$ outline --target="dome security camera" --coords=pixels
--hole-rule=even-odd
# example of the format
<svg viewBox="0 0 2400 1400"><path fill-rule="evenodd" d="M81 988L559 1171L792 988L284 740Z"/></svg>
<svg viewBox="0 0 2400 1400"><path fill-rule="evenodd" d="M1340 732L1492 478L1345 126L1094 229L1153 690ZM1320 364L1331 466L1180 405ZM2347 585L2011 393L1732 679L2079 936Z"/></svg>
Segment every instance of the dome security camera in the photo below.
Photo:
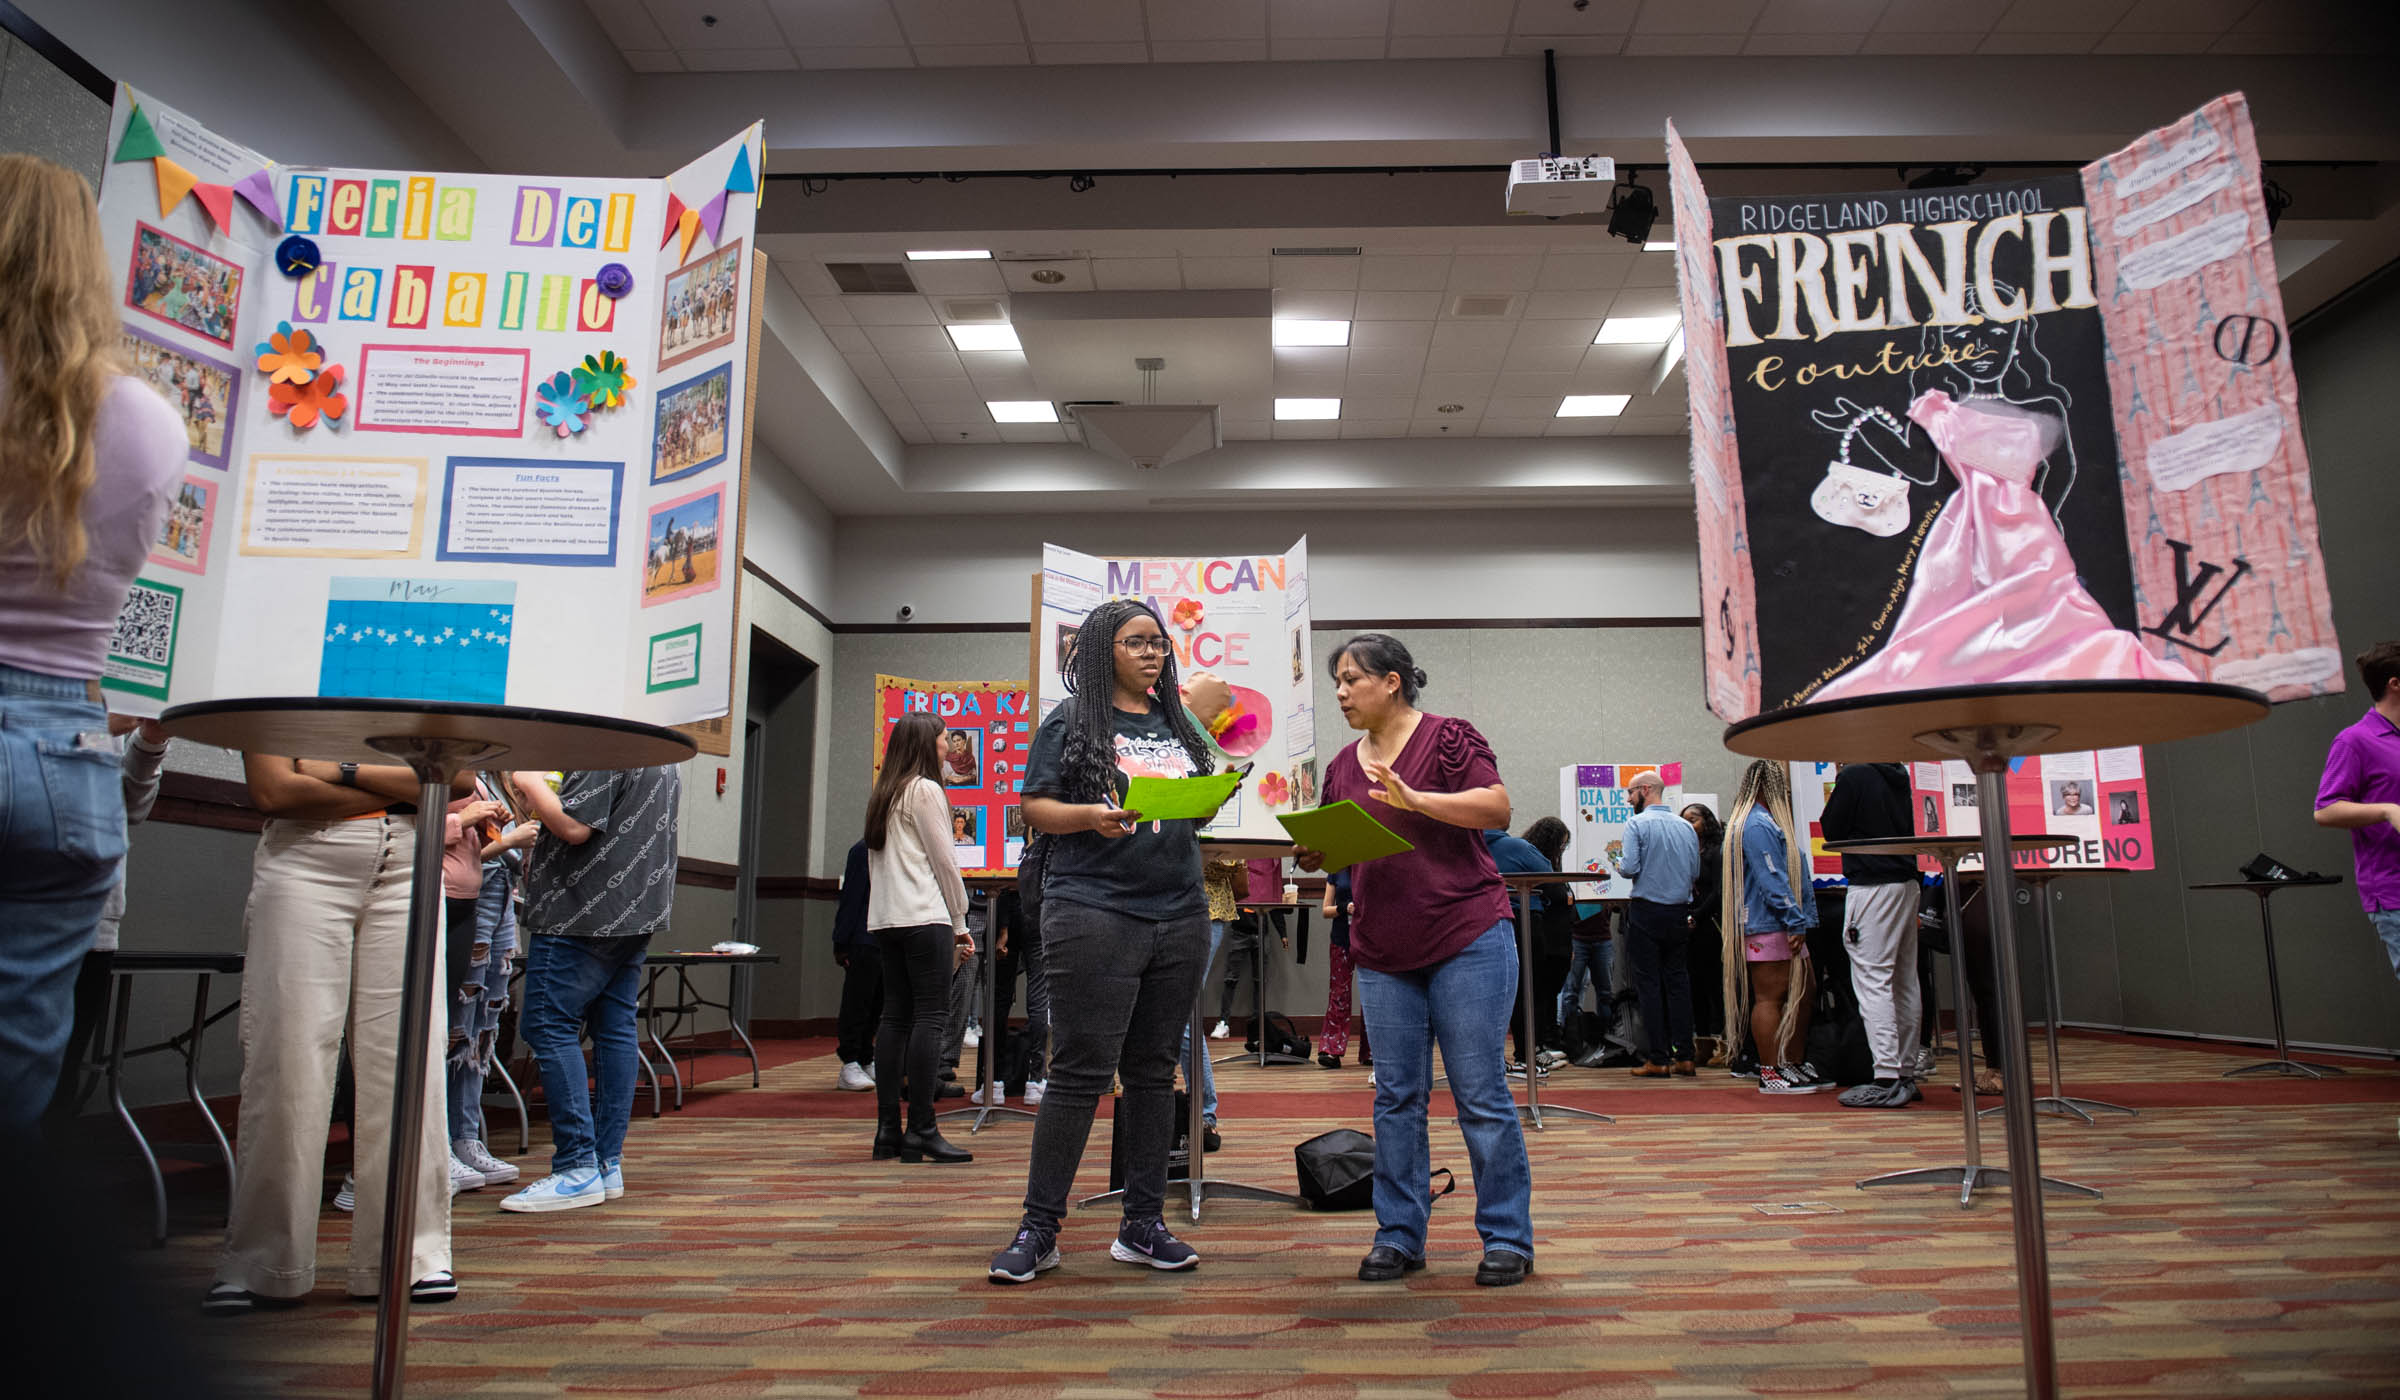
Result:
<svg viewBox="0 0 2400 1400"><path fill-rule="evenodd" d="M912 604L903 603L897 610L897 619L903 623L913 620L915 610Z"/></svg>

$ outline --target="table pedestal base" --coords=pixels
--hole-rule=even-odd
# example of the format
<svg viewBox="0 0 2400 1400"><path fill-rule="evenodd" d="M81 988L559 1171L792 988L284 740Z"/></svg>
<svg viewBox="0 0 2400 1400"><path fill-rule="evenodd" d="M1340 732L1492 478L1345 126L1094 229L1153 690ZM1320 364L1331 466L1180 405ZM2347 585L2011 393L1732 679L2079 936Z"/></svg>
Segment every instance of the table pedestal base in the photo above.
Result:
<svg viewBox="0 0 2400 1400"><path fill-rule="evenodd" d="M936 1121L970 1115L969 1136L979 1133L993 1116L1010 1116L1031 1119L1037 1116L1033 1110L1008 1106L996 1100L1006 1090L998 1075L997 1055L1004 1028L997 1025L997 971L996 932L989 925L996 922L996 917L987 916L987 926L976 953L982 962L984 993L981 1015L982 1028L977 1045L978 1091L984 1102L937 1113Z"/></svg>
<svg viewBox="0 0 2400 1400"><path fill-rule="evenodd" d="M1223 1199L1256 1201L1301 1206L1306 1203L1297 1194L1208 1176L1202 1068L1206 1059L1204 1023L1199 1004L1205 995L1205 982L1195 1001L1189 1027L1184 1069L1188 1107L1187 1130L1187 1179L1167 1181L1167 1193L1171 1196L1179 1185L1186 1190L1191 1222L1201 1221L1203 1201L1212 1195ZM1077 1204L1087 1207L1120 1199L1124 1191L1117 1189L1084 1198Z"/></svg>
<svg viewBox="0 0 2400 1400"><path fill-rule="evenodd" d="M2278 1059L2251 1065L2225 1072L2221 1077L2242 1077L2256 1074L2275 1073L2290 1077L2327 1078L2347 1073L2343 1069L2331 1066L2305 1064L2287 1059Z"/></svg>

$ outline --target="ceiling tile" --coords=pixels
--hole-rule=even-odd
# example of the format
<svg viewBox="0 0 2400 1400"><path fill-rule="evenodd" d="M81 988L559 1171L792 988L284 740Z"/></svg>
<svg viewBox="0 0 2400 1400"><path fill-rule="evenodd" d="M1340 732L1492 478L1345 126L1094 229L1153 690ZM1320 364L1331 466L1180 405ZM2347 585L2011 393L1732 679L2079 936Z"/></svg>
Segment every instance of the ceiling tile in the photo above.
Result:
<svg viewBox="0 0 2400 1400"><path fill-rule="evenodd" d="M1627 392L1636 382L1646 388L1648 375L1664 349L1663 345L1650 346L1610 345L1592 347L1586 351L1578 376L1587 388L1579 388L1578 392Z"/></svg>
<svg viewBox="0 0 2400 1400"><path fill-rule="evenodd" d="M875 346L867 330L853 325L832 325L822 327L827 337L838 350L847 354L858 353L875 354Z"/></svg>
<svg viewBox="0 0 2400 1400"><path fill-rule="evenodd" d="M799 47L795 50L803 68L813 70L906 68L915 66L914 52L905 46L875 46L869 47L819 48Z"/></svg>
<svg viewBox="0 0 2400 1400"><path fill-rule="evenodd" d="M1524 397L1546 400L1554 412L1559 397L1576 391L1576 375L1570 371L1541 372L1537 371L1507 371L1497 377L1492 391L1495 399Z"/></svg>
<svg viewBox="0 0 2400 1400"><path fill-rule="evenodd" d="M1480 420L1480 411L1473 405L1467 405L1465 411L1455 415L1429 415L1411 420L1409 431L1410 437L1472 437Z"/></svg>
<svg viewBox="0 0 2400 1400"><path fill-rule="evenodd" d="M1527 437L1539 437L1549 421L1546 417L1502 417L1487 407L1487 412L1477 425L1475 435L1480 438Z"/></svg>
<svg viewBox="0 0 2400 1400"><path fill-rule="evenodd" d="M1521 0L1512 30L1515 35L1553 36L1620 34L1630 30L1642 6L1642 0L1595 0L1586 8L1576 9L1566 0Z"/></svg>
<svg viewBox="0 0 2400 1400"><path fill-rule="evenodd" d="M1319 398L1340 398L1344 391L1345 377L1338 372L1325 374L1277 372L1272 382L1274 397Z"/></svg>
<svg viewBox="0 0 2400 1400"><path fill-rule="evenodd" d="M1535 285L1541 291L1581 291L1614 289L1622 284L1641 255L1628 243L1624 253L1592 254L1562 254L1554 252L1544 258Z"/></svg>
<svg viewBox="0 0 2400 1400"><path fill-rule="evenodd" d="M954 354L954 347L946 334L939 326L923 325L879 325L864 328L862 332L877 352L885 355L906 354Z"/></svg>
<svg viewBox="0 0 2400 1400"><path fill-rule="evenodd" d="M1341 423L1337 420L1278 420L1272 424L1272 435L1275 440L1311 440L1334 439L1340 436Z"/></svg>
<svg viewBox="0 0 2400 1400"><path fill-rule="evenodd" d="M1343 374L1347 372L1349 351L1342 347L1278 347L1273 350L1273 365L1278 381L1295 374Z"/></svg>
<svg viewBox="0 0 2400 1400"><path fill-rule="evenodd" d="M1433 352L1473 348L1504 352L1512 340L1515 329L1514 322L1497 322L1452 320L1438 323L1430 347Z"/></svg>
<svg viewBox="0 0 2400 1400"><path fill-rule="evenodd" d="M1194 289L1266 289L1271 283L1273 259L1268 257L1185 257L1183 261L1184 286Z"/></svg>
<svg viewBox="0 0 2400 1400"><path fill-rule="evenodd" d="M777 46L740 50L682 50L680 56L686 68L694 72L729 72L797 70L798 64L787 49Z"/></svg>
<svg viewBox="0 0 2400 1400"><path fill-rule="evenodd" d="M1480 58L1502 56L1506 42L1501 34L1436 37L1396 37L1387 42L1387 56L1393 60Z"/></svg>
<svg viewBox="0 0 2400 1400"><path fill-rule="evenodd" d="M1461 255L1452 259L1446 288L1452 291L1498 292L1529 290L1535 286L1543 256L1536 252L1507 255Z"/></svg>
<svg viewBox="0 0 2400 1400"><path fill-rule="evenodd" d="M1447 401L1460 401L1479 404L1490 395L1497 374L1492 372L1459 372L1455 373L1428 373L1418 387L1418 399L1429 406Z"/></svg>
<svg viewBox="0 0 2400 1400"><path fill-rule="evenodd" d="M1391 7L1391 33L1396 36L1506 35L1516 7L1516 0L1393 0Z"/></svg>
<svg viewBox="0 0 2400 1400"><path fill-rule="evenodd" d="M1593 320L1606 315L1617 293L1610 291L1567 292L1541 291L1530 297L1525 313L1525 320L1585 319Z"/></svg>
<svg viewBox="0 0 2400 1400"><path fill-rule="evenodd" d="M1986 54L2075 54L2089 52L2100 36L2092 32L1995 32L1985 37L1977 51Z"/></svg>
<svg viewBox="0 0 2400 1400"><path fill-rule="evenodd" d="M676 0L646 0L645 7L669 45L679 50L785 48L785 40L762 0L713 0L708 4L680 3ZM703 15L714 17L715 24L704 23Z"/></svg>
<svg viewBox="0 0 2400 1400"><path fill-rule="evenodd" d="M641 50L629 49L621 52L631 70L638 73L661 73L685 71L678 56L672 50Z"/></svg>
<svg viewBox="0 0 2400 1400"><path fill-rule="evenodd" d="M1865 36L1862 32L1800 32L1751 35L1741 51L1747 55L1776 56L1805 56L1850 54L1858 51Z"/></svg>
<svg viewBox="0 0 2400 1400"><path fill-rule="evenodd" d="M1628 270L1625 282L1627 288L1640 288L1675 287L1677 280L1675 258L1661 256L1637 258Z"/></svg>
<svg viewBox="0 0 2400 1400"><path fill-rule="evenodd" d="M1269 36L1278 43L1286 39L1311 39L1372 37L1380 43L1390 25L1390 0L1270 0L1268 15Z"/></svg>
<svg viewBox="0 0 2400 1400"><path fill-rule="evenodd" d="M1503 376L1486 406L1486 421L1496 418L1538 419L1555 414L1559 396L1546 394L1523 396L1516 395L1509 390L1508 383L1511 376Z"/></svg>
<svg viewBox="0 0 2400 1400"><path fill-rule="evenodd" d="M1646 0L1638 14L1634 26L1635 34L1715 34L1739 36L1748 32L1763 9L1765 0Z"/></svg>
<svg viewBox="0 0 2400 1400"><path fill-rule="evenodd" d="M1653 34L1637 33L1629 37L1624 52L1630 56L1698 56L1739 54L1745 42L1745 36L1740 34Z"/></svg>
<svg viewBox="0 0 2400 1400"><path fill-rule="evenodd" d="M2133 6L2134 0L2013 0L1996 18L1992 27L1996 33L2013 32L2036 33L2104 32L2116 26Z"/></svg>
<svg viewBox="0 0 2400 1400"><path fill-rule="evenodd" d="M1015 5L992 0L890 0L909 43L921 49L930 46L1021 45L1025 37Z"/></svg>
<svg viewBox="0 0 2400 1400"><path fill-rule="evenodd" d="M2256 0L2137 0L2120 22L2119 28L2135 31L2164 32L2220 31L2233 25L2247 13L2260 7Z"/></svg>
<svg viewBox="0 0 2400 1400"><path fill-rule="evenodd" d="M1989 29L1997 12L1997 7L1986 4L1963 4L1956 0L1890 0L1875 29L1884 32L1932 32L1981 34Z"/></svg>
<svg viewBox="0 0 2400 1400"><path fill-rule="evenodd" d="M1016 0L1028 37L1036 44L1065 45L1107 43L1143 44L1145 37L1142 9L1123 0Z"/></svg>
<svg viewBox="0 0 2400 1400"><path fill-rule="evenodd" d="M2143 54L2189 54L2205 52L2219 36L2217 32L2195 33L2130 33L2120 29L2099 38L2093 49L2095 53Z"/></svg>
<svg viewBox="0 0 2400 1400"><path fill-rule="evenodd" d="M1278 318L1336 320L1353 320L1357 295L1347 291L1277 289L1272 295L1272 315Z"/></svg>
<svg viewBox="0 0 2400 1400"><path fill-rule="evenodd" d="M621 50L658 50L672 47L671 42L640 0L587 0L590 9L612 42Z"/></svg>
<svg viewBox="0 0 2400 1400"><path fill-rule="evenodd" d="M1021 44L932 45L919 44L913 47L919 64L926 67L1014 66L1028 64L1029 50Z"/></svg>
<svg viewBox="0 0 2400 1400"><path fill-rule="evenodd" d="M970 378L978 382L996 379L1029 379L1031 375L1029 360L1025 353L1020 351L977 351L959 353L958 357ZM1002 397L997 394L986 397Z"/></svg>
<svg viewBox="0 0 2400 1400"><path fill-rule="evenodd" d="M1518 323L1511 344L1512 349L1533 346L1570 346L1580 350L1590 345L1602 322L1597 316L1559 319L1527 320Z"/></svg>
<svg viewBox="0 0 2400 1400"><path fill-rule="evenodd" d="M1385 41L1381 38L1287 38L1279 35L1270 40L1270 58L1281 61L1337 61L1382 59L1385 55Z"/></svg>
<svg viewBox="0 0 2400 1400"><path fill-rule="evenodd" d="M1177 257L1168 256L1152 258L1094 258L1091 263L1096 288L1100 290L1176 290L1182 288L1181 262Z"/></svg>
<svg viewBox="0 0 2400 1400"><path fill-rule="evenodd" d="M804 303L821 326L846 325L857 325L857 320L847 299L841 296L812 295L803 297Z"/></svg>
<svg viewBox="0 0 2400 1400"><path fill-rule="evenodd" d="M767 0L768 5L786 40L796 51L814 48L899 47L907 42L887 0Z"/></svg>
<svg viewBox="0 0 2400 1400"><path fill-rule="evenodd" d="M1162 63L1205 63L1266 61L1269 55L1267 41L1263 37L1256 39L1226 40L1166 40L1154 38L1150 46L1154 61Z"/></svg>
<svg viewBox="0 0 2400 1400"><path fill-rule="evenodd" d="M1045 43L1036 41L1032 46L1035 63L1049 65L1100 64L1140 64L1149 62L1150 56L1147 44L1139 42L1089 43Z"/></svg>
<svg viewBox="0 0 2400 1400"><path fill-rule="evenodd" d="M1451 259L1448 254L1390 256L1369 255L1359 259L1359 289L1375 291L1439 291L1447 285L1448 270Z"/></svg>
<svg viewBox="0 0 2400 1400"><path fill-rule="evenodd" d="M1580 367L1584 352L1582 347L1533 345L1510 347L1501 365L1500 392L1534 392L1521 387L1510 389L1510 380L1528 375L1554 376L1562 380L1570 379Z"/></svg>
<svg viewBox="0 0 2400 1400"><path fill-rule="evenodd" d="M1411 416L1414 400L1412 384L1410 393L1387 396L1370 396L1358 394L1352 389L1346 389L1343 398L1343 415L1345 419L1355 417L1363 420L1386 419L1399 419L1404 421Z"/></svg>
<svg viewBox="0 0 2400 1400"><path fill-rule="evenodd" d="M883 357L891 372L910 389L912 399L918 396L912 384L919 381L964 381L966 377L963 364L954 352L915 352L911 353L886 353Z"/></svg>
<svg viewBox="0 0 2400 1400"><path fill-rule="evenodd" d="M1353 350L1397 348L1422 350L1430 344L1434 328L1431 321L1370 321L1362 319L1353 323L1351 340Z"/></svg>
<svg viewBox="0 0 2400 1400"><path fill-rule="evenodd" d="M941 422L927 421L926 428L932 441L938 443L995 443L1001 441L997 425L990 422Z"/></svg>
<svg viewBox="0 0 2400 1400"><path fill-rule="evenodd" d="M929 302L921 295L853 295L840 298L856 323L863 325L900 325L905 324L934 325L938 321Z"/></svg>
<svg viewBox="0 0 2400 1400"><path fill-rule="evenodd" d="M1352 349L1349 368L1352 379L1372 378L1381 381L1405 380L1412 391L1416 379L1422 375L1428 350L1421 347L1392 347L1371 349ZM1365 392L1398 392L1398 385L1387 382L1366 386Z"/></svg>
<svg viewBox="0 0 2400 1400"><path fill-rule="evenodd" d="M997 424L1000 437L1003 442L1020 443L1063 443L1069 441L1066 425L1060 423Z"/></svg>
<svg viewBox="0 0 2400 1400"><path fill-rule="evenodd" d="M1497 373L1507 354L1504 347L1460 346L1430 350L1427 358L1428 380L1439 374L1474 373Z"/></svg>
<svg viewBox="0 0 2400 1400"><path fill-rule="evenodd" d="M1351 290L1359 285L1361 257L1278 257L1272 259L1272 284L1275 288Z"/></svg>
<svg viewBox="0 0 2400 1400"><path fill-rule="evenodd" d="M1539 57L1548 49L1562 56L1616 56L1624 50L1625 35L1621 32L1601 34L1515 34L1508 40L1504 52L1510 56Z"/></svg>
<svg viewBox="0 0 2400 1400"><path fill-rule="evenodd" d="M1412 400L1419 391L1421 376L1421 356L1417 369L1404 373L1359 373L1355 365L1345 381L1344 394L1346 398L1374 399L1395 398Z"/></svg>
<svg viewBox="0 0 2400 1400"><path fill-rule="evenodd" d="M1346 402L1344 406L1344 417L1340 421L1340 436L1344 438L1395 438L1407 436L1409 421L1405 416L1363 421L1352 421L1349 416L1352 407Z"/></svg>
<svg viewBox="0 0 2400 1400"><path fill-rule="evenodd" d="M1439 315L1443 299L1441 291L1363 291L1357 294L1354 315L1356 320L1431 320Z"/></svg>
<svg viewBox="0 0 2400 1400"><path fill-rule="evenodd" d="M1006 285L997 263L991 260L914 261L907 264L911 278L920 291L930 296L997 295L1006 292Z"/></svg>
<svg viewBox="0 0 2400 1400"><path fill-rule="evenodd" d="M1227 441L1269 441L1272 434L1272 421L1261 419L1223 419L1222 433Z"/></svg>
<svg viewBox="0 0 2400 1400"><path fill-rule="evenodd" d="M1619 420L1611 417L1590 417L1558 418L1554 417L1544 429L1544 437L1572 437L1612 435L1617 429Z"/></svg>
<svg viewBox="0 0 2400 1400"><path fill-rule="evenodd" d="M1610 316L1635 317L1659 317L1679 315L1680 303L1677 291L1672 285L1662 287L1629 288L1620 292L1611 304L1608 312Z"/></svg>
<svg viewBox="0 0 2400 1400"><path fill-rule="evenodd" d="M1864 32L1873 26L1885 8L1886 0L1769 0L1751 31L1757 34L1786 33L1831 33Z"/></svg>
<svg viewBox="0 0 2400 1400"><path fill-rule="evenodd" d="M845 352L843 357L853 371L865 381L871 377L889 374L888 367L884 365L879 356L870 348L859 352ZM890 393L894 397L905 398L904 392L899 390L894 381Z"/></svg>
<svg viewBox="0 0 2400 1400"><path fill-rule="evenodd" d="M1154 44L1159 41L1248 39L1263 40L1267 35L1267 0L1206 0L1206 4L1185 0L1145 0L1148 32Z"/></svg>

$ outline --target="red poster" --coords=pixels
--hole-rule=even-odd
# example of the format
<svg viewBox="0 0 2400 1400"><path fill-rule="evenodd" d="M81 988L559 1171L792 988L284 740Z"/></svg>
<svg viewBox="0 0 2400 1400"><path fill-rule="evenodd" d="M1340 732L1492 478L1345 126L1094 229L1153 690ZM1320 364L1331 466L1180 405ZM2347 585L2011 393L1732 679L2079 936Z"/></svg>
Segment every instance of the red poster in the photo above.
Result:
<svg viewBox="0 0 2400 1400"><path fill-rule="evenodd" d="M966 875L1005 875L1017 869L1029 831L1021 809L1024 778L1034 727L1023 682L928 682L880 675L876 676L878 716L874 760L878 773L890 732L904 714L930 714L945 723L938 778L951 805L954 855Z"/></svg>

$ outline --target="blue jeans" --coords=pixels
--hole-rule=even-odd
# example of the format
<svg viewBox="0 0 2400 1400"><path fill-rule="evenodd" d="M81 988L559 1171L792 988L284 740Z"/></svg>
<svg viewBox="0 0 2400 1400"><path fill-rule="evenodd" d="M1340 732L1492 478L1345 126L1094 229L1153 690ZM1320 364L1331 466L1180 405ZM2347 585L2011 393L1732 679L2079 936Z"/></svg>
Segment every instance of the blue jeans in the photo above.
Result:
<svg viewBox="0 0 2400 1400"><path fill-rule="evenodd" d="M588 938L536 935L531 938L520 1030L538 1061L553 1138L552 1172L620 1161L637 1071L637 1014L646 940L640 937ZM579 1034L587 1025L593 1042L592 1090L588 1087Z"/></svg>
<svg viewBox="0 0 2400 1400"><path fill-rule="evenodd" d="M54 1089L71 1025L75 980L127 850L120 759L107 737L105 709L88 698L86 682L0 666L0 1138L32 1133Z"/></svg>
<svg viewBox="0 0 2400 1400"><path fill-rule="evenodd" d="M2392 964L2395 975L2400 977L2400 909L2367 911L2367 917L2379 934Z"/></svg>
<svg viewBox="0 0 2400 1400"><path fill-rule="evenodd" d="M1431 1205L1428 1119L1433 1047L1439 1043L1477 1196L1476 1225L1486 1250L1504 1250L1533 1258L1529 1158L1506 1077L1503 1054L1508 1023L1516 1005L1518 962L1513 921L1503 920L1447 961L1401 974L1358 969L1359 989L1371 1041L1377 1048L1374 1112L1376 1163L1373 1197L1379 1227L1374 1241L1414 1258L1423 1257Z"/></svg>
<svg viewBox="0 0 2400 1400"><path fill-rule="evenodd" d="M1214 1081L1212 1057L1204 1053L1200 1060L1204 1121L1213 1125L1217 1119L1218 1099ZM1226 935L1227 925L1225 921L1213 920L1209 923L1208 967L1213 967ZM1190 1057L1191 1037L1188 1019L1178 1057L1187 1065Z"/></svg>
<svg viewBox="0 0 2400 1400"><path fill-rule="evenodd" d="M509 873L504 865L485 866L475 915L470 974L451 1002L452 1021L447 1064L449 1079L449 1135L452 1142L487 1139L482 1097L496 1045L499 1020L506 1005L512 962L518 939Z"/></svg>
<svg viewBox="0 0 2400 1400"><path fill-rule="evenodd" d="M1560 992L1557 1007L1557 1022L1563 1029L1568 1023L1571 1012L1580 1006L1587 980L1597 989L1599 1014L1605 1026L1613 1023L1611 983L1612 944L1603 940L1573 939L1571 947L1571 961L1566 981Z"/></svg>

